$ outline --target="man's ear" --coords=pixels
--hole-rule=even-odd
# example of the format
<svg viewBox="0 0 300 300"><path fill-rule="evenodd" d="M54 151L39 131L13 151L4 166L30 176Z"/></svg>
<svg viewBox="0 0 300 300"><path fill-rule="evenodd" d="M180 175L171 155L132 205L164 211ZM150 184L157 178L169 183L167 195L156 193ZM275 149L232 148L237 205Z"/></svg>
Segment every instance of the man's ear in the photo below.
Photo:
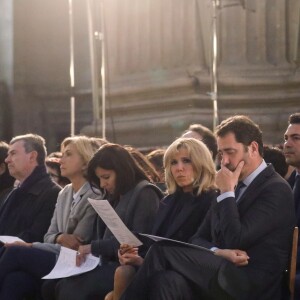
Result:
<svg viewBox="0 0 300 300"><path fill-rule="evenodd" d="M35 162L37 162L37 158L38 154L37 151L31 151L30 154L29 158L30 156L30 161Z"/></svg>
<svg viewBox="0 0 300 300"><path fill-rule="evenodd" d="M4 174L6 170L7 167L5 163L4 162L0 164L0 175Z"/></svg>
<svg viewBox="0 0 300 300"><path fill-rule="evenodd" d="M257 142L253 141L252 141L249 147L251 151L251 154L256 153L260 152L258 150L259 147Z"/></svg>

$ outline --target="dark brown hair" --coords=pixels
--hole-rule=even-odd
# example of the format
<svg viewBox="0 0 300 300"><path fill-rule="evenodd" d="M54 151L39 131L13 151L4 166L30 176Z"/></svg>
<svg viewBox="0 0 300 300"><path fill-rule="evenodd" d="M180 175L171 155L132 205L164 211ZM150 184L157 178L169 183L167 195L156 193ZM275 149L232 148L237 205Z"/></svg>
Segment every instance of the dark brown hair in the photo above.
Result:
<svg viewBox="0 0 300 300"><path fill-rule="evenodd" d="M258 125L253 122L249 117L242 115L236 115L238 116L233 116L221 122L221 124L217 126L216 131L216 136L223 137L229 133L233 133L237 142L241 143L245 146L249 146L254 140L258 145L259 154L263 157L263 148L262 133Z"/></svg>
<svg viewBox="0 0 300 300"><path fill-rule="evenodd" d="M123 146L116 144L109 143L102 145L90 161L88 167L88 179L92 184L96 184L100 189L99 183L99 179L95 173L96 168L100 167L106 170L112 170L116 172L116 186L115 191L113 196L113 200L118 200L121 194L123 195L135 186L139 181L144 180L148 180L148 178L144 171L139 167L133 158L127 150Z"/></svg>

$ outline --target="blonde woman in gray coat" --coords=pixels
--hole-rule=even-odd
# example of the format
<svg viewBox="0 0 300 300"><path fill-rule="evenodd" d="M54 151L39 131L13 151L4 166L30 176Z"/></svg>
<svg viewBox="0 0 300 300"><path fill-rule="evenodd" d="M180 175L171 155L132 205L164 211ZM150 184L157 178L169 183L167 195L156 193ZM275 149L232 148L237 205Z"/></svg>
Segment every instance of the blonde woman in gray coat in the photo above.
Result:
<svg viewBox="0 0 300 300"><path fill-rule="evenodd" d="M94 210L87 201L87 197L96 198L104 198L99 193L95 194L87 180L87 167L90 160L100 145L93 140L84 136L67 137L61 145L63 155L61 159L61 173L71 181L59 194L53 217L49 228L44 238L44 243L22 243L6 244L5 250L0 259L0 299L5 300L20 300L29 295L36 295L40 288L41 278L50 272L54 266L61 246L67 247L76 250L81 246L90 242L93 234L93 225L96 219L96 214ZM12 288L18 285L18 288Z"/></svg>

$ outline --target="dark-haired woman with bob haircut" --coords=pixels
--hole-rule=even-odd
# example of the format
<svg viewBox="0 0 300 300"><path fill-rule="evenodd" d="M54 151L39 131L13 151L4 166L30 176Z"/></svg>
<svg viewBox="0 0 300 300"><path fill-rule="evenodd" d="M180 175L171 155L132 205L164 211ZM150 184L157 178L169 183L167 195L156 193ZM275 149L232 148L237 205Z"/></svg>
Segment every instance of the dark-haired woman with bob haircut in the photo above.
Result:
<svg viewBox="0 0 300 300"><path fill-rule="evenodd" d="M217 192L215 184L215 167L210 153L205 144L193 138L179 138L170 145L165 152L164 157L165 179L169 195L165 197L162 201L153 227L152 234L184 242L187 242L195 233L202 222L211 204L217 198ZM118 300L135 275L137 268L143 264L143 257L149 248L153 243L153 241L142 240L145 244L139 249L126 245L121 245L119 253L119 258L121 265L115 272L114 291L108 294L105 300Z"/></svg>
<svg viewBox="0 0 300 300"><path fill-rule="evenodd" d="M162 193L156 186L150 183L148 177L137 164L127 150L123 147L119 145L109 143L101 147L94 156L90 162L88 168L89 180L107 194L107 199L125 224L131 231L140 232L151 232L152 227ZM79 253L78 258L79 264L83 261L86 255L90 253L101 258L101 265L89 272L76 276L54 281L47 281L44 286L42 292L44 299L60 299L64 300L69 299L76 300L95 299L104 299L105 295L113 288L113 280L115 269L119 266L118 255L119 244L115 238L105 225L99 218L97 226L97 240L92 241L91 244L80 246L78 250Z"/></svg>

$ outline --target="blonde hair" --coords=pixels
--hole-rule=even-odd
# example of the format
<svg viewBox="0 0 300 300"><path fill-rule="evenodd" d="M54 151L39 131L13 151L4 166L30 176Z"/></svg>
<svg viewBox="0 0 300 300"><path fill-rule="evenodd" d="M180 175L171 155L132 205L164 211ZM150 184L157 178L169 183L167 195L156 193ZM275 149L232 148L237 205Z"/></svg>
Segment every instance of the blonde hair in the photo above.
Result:
<svg viewBox="0 0 300 300"><path fill-rule="evenodd" d="M89 162L99 148L99 144L95 143L94 139L86 136L72 136L74 137L69 137L65 138L61 144L61 150L63 150L67 145L71 144L75 146L79 154L82 158L85 165L87 166ZM85 176L83 177L87 177L87 170L85 170L83 175Z"/></svg>
<svg viewBox="0 0 300 300"><path fill-rule="evenodd" d="M215 183L215 177L216 173L215 166L211 154L206 145L202 142L193 138L178 138L168 147L165 153L164 157L165 179L169 194L173 193L179 188L171 172L171 162L176 154L183 148L187 150L190 159L193 167L195 178L193 185L194 189L197 189L197 196L203 191L216 188Z"/></svg>

